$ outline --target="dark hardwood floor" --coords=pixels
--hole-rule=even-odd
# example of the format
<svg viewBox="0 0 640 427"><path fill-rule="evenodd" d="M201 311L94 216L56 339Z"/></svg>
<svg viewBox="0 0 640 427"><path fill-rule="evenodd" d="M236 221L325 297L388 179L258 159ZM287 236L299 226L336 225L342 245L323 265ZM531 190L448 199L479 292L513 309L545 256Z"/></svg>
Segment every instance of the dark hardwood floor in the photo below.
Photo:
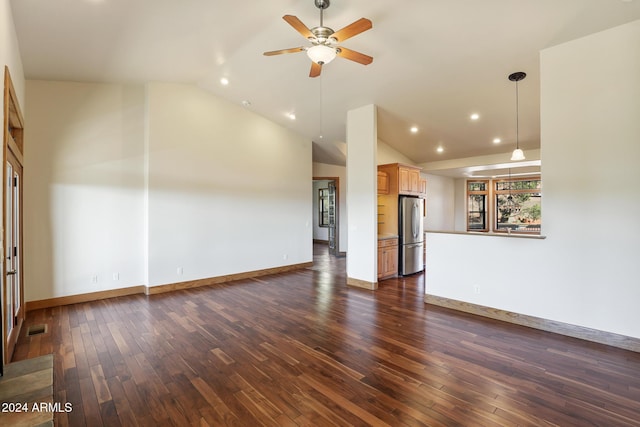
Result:
<svg viewBox="0 0 640 427"><path fill-rule="evenodd" d="M29 312L25 326L48 323L48 333L28 338L23 335L17 344L14 361L54 353L54 402L70 403L73 411L54 414L57 426L156 426L160 425L311 426L335 425L444 426L640 426L640 354L495 321L424 304L424 276L385 280L377 292L345 287L345 259L328 257L325 246L317 245L314 268L228 284L151 296L132 296Z"/></svg>

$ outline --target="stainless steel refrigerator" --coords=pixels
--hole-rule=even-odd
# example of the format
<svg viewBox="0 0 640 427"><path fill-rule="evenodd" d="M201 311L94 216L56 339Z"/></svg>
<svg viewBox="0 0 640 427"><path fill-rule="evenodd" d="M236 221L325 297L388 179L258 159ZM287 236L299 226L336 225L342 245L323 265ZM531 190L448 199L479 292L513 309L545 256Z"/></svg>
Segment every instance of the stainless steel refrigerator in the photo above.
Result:
<svg viewBox="0 0 640 427"><path fill-rule="evenodd" d="M424 270L424 232L423 228L424 206L422 199L414 197L400 196L399 201L399 271L400 275L408 275Z"/></svg>

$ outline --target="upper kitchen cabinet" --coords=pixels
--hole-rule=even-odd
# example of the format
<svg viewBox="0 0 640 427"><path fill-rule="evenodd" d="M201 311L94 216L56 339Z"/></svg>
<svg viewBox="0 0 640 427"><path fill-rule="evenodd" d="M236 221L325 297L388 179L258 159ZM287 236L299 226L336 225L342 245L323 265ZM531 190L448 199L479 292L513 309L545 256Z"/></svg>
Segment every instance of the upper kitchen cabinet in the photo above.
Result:
<svg viewBox="0 0 640 427"><path fill-rule="evenodd" d="M401 195L409 195L421 197L426 197L426 180L420 178L420 168L413 166L398 163L378 165L379 182L380 180L380 173L386 173L388 177L388 183L389 193L395 193ZM380 190L377 192L380 194Z"/></svg>
<svg viewBox="0 0 640 427"><path fill-rule="evenodd" d="M417 195L419 191L420 169L416 169L403 166L398 166L399 182L399 194Z"/></svg>
<svg viewBox="0 0 640 427"><path fill-rule="evenodd" d="M377 173L377 194L389 194L389 175L385 172L379 170Z"/></svg>

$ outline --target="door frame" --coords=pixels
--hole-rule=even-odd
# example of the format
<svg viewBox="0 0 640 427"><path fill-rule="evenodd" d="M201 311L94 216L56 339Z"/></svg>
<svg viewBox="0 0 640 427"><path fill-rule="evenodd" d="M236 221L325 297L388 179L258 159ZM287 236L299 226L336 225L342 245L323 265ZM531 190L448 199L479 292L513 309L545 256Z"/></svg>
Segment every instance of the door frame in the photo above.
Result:
<svg viewBox="0 0 640 427"><path fill-rule="evenodd" d="M7 189L8 187L6 167L10 154L24 172L23 147L24 121L8 67L5 65L4 80L4 93L3 100L4 116L2 160L3 167L2 176L2 228L0 238L0 261L1 265L0 288L1 296L0 313L2 317L0 335L2 343L2 373L4 366L10 362L25 317L24 294L23 229L23 212L22 205L23 193L19 194L18 222L20 224L17 237L18 243L20 300L19 308L15 315L16 323L5 342L5 334L8 329L5 309L7 301L7 267L5 250L7 225L6 210ZM19 188L24 186L22 181Z"/></svg>
<svg viewBox="0 0 640 427"><path fill-rule="evenodd" d="M335 233L336 245L335 256L343 256L347 255L343 252L340 252L339 247L340 240L339 238L340 234L339 230L340 226L340 177L316 177L312 177L312 181L320 181L325 180L330 181L334 181L335 185Z"/></svg>

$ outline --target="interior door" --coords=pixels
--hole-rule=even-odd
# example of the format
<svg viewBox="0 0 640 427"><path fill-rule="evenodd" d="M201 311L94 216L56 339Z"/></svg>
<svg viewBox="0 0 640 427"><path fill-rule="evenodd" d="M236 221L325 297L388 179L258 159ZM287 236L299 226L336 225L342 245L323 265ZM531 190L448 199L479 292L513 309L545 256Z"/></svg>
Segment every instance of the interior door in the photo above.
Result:
<svg viewBox="0 0 640 427"><path fill-rule="evenodd" d="M337 237L336 228L337 224L336 205L336 185L335 181L328 181L328 209L329 215L328 240L329 252L332 256L337 254Z"/></svg>
<svg viewBox="0 0 640 427"><path fill-rule="evenodd" d="M22 167L11 150L8 150L6 167L5 234L5 275L4 280L5 328L7 358L9 360L15 346L23 317L22 272L22 238L22 223L21 219L22 201Z"/></svg>
<svg viewBox="0 0 640 427"><path fill-rule="evenodd" d="M3 184L2 209L2 221L0 225L0 298L0 340L1 354L0 375L2 375L4 366L10 362L25 316L23 289L22 236L22 191L24 140L24 122L18 100L8 67L5 66L3 102L4 106L3 143L2 151L5 164L5 171L2 177Z"/></svg>

